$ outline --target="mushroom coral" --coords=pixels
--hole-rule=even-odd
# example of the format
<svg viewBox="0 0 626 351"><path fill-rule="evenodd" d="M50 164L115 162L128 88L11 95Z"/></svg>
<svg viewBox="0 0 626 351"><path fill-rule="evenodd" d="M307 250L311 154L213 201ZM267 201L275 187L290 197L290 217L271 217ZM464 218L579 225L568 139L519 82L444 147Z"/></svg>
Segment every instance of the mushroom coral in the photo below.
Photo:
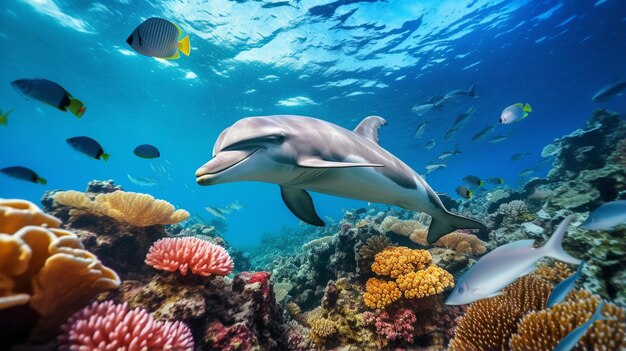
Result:
<svg viewBox="0 0 626 351"><path fill-rule="evenodd" d="M78 237L72 232L59 229L60 221L42 212L32 203L20 200L0 200L0 213L2 217L0 231L0 310L26 304L39 314L38 325L31 335L33 339L44 339L52 332L71 314L85 305L97 294L120 285L120 280L116 273L101 264L97 257L85 250Z"/></svg>
<svg viewBox="0 0 626 351"><path fill-rule="evenodd" d="M188 212L181 209L177 210L168 202L164 200L158 200L150 195L119 190L115 192L97 195L93 201L84 193L76 191L65 191L56 193L54 199L56 203L75 208L70 212L71 216L77 213L76 209L110 217L137 227L145 227L158 224L174 224L186 220L189 216Z"/></svg>

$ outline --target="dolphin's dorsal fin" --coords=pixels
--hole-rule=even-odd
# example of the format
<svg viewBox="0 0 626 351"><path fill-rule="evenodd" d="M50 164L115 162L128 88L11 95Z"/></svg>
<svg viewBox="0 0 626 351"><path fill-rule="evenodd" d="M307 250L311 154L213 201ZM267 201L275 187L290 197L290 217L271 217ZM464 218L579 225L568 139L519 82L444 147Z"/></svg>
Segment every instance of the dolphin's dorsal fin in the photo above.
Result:
<svg viewBox="0 0 626 351"><path fill-rule="evenodd" d="M325 226L324 222L317 214L311 197L308 192L302 189L289 187L280 186L282 199L291 212L304 222L317 226Z"/></svg>
<svg viewBox="0 0 626 351"><path fill-rule="evenodd" d="M368 116L362 120L354 130L354 133L372 141L379 144L378 131L380 127L387 124L386 120L379 116Z"/></svg>

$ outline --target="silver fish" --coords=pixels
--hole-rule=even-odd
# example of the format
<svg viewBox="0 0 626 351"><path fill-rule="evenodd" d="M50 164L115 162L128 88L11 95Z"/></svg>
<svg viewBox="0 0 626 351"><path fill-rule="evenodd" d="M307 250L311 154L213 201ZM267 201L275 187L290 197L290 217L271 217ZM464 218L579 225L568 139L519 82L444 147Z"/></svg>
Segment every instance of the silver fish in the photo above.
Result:
<svg viewBox="0 0 626 351"><path fill-rule="evenodd" d="M514 154L511 158L511 161L516 161L521 159L522 157L527 156L533 154L529 152L520 152L522 153L518 153Z"/></svg>
<svg viewBox="0 0 626 351"><path fill-rule="evenodd" d="M452 90L447 93L444 95L443 100L450 100L450 99L462 96L476 97L475 91L476 83L475 83L467 90Z"/></svg>
<svg viewBox="0 0 626 351"><path fill-rule="evenodd" d="M618 94L623 90L626 89L626 81L617 81L607 85L602 88L592 97L592 101L597 102L606 102L612 97Z"/></svg>
<svg viewBox="0 0 626 351"><path fill-rule="evenodd" d="M482 130L476 134L472 137L472 142L474 142L478 141L482 139L488 134L495 129L496 126L494 125L495 126L490 126L486 127Z"/></svg>
<svg viewBox="0 0 626 351"><path fill-rule="evenodd" d="M424 148L428 150L430 150L434 148L435 144L435 140L433 139L430 140L430 141L425 144Z"/></svg>
<svg viewBox="0 0 626 351"><path fill-rule="evenodd" d="M213 207L209 206L210 207L205 207L205 210L216 217L220 218L225 221L226 219L226 217L222 211L218 208Z"/></svg>
<svg viewBox="0 0 626 351"><path fill-rule="evenodd" d="M460 127L454 127L450 129L449 129L444 136L444 139L447 140L448 140L454 136L460 129Z"/></svg>
<svg viewBox="0 0 626 351"><path fill-rule="evenodd" d="M561 302L574 287L576 282L579 278L582 270L584 266L584 262L581 262L576 272L568 277L559 283L553 290L549 296L546 304L546 308L549 308L556 304Z"/></svg>
<svg viewBox="0 0 626 351"><path fill-rule="evenodd" d="M476 109L473 106L465 112L461 114L455 119L453 127L454 126L455 127L469 120L470 117L472 116Z"/></svg>
<svg viewBox="0 0 626 351"><path fill-rule="evenodd" d="M556 346L552 351L569 351L573 349L578 343L580 339L585 335L588 330L596 321L607 320L607 318L602 315L602 311L606 302L603 299L598 305L593 315L583 324L572 331L562 339Z"/></svg>
<svg viewBox="0 0 626 351"><path fill-rule="evenodd" d="M435 108L435 104L431 103L427 103L423 104L419 104L414 106L411 110L414 113L418 115L422 115L430 111L434 108Z"/></svg>
<svg viewBox="0 0 626 351"><path fill-rule="evenodd" d="M157 186L158 184L158 180L152 177L144 177L140 176L136 177L129 174L127 174L127 178L133 183L140 186L144 186L148 187Z"/></svg>
<svg viewBox="0 0 626 351"><path fill-rule="evenodd" d="M441 153L438 157L439 160L444 160L452 156L462 153L459 149L458 146L459 145L456 145L454 150L449 151L445 151Z"/></svg>
<svg viewBox="0 0 626 351"><path fill-rule="evenodd" d="M419 124L418 125L414 133L414 138L421 138L428 124L426 121Z"/></svg>
<svg viewBox="0 0 626 351"><path fill-rule="evenodd" d="M619 225L626 223L626 200L618 200L609 202L602 205L593 211L589 216L579 227L590 230L610 230Z"/></svg>
<svg viewBox="0 0 626 351"><path fill-rule="evenodd" d="M527 117L532 110L532 107L527 102L525 105L521 103L516 103L505 108L501 113L500 120L499 118L500 123L505 124L509 124L523 119Z"/></svg>
<svg viewBox="0 0 626 351"><path fill-rule="evenodd" d="M448 167L444 164L429 164L431 165L427 165L426 168L427 172L425 173L427 174L434 171L440 169Z"/></svg>
<svg viewBox="0 0 626 351"><path fill-rule="evenodd" d="M536 171L533 169L524 169L519 173L520 177L527 177L534 173Z"/></svg>
<svg viewBox="0 0 626 351"><path fill-rule="evenodd" d="M534 248L534 240L520 240L499 247L481 257L479 261L468 270L458 281L455 289L445 302L449 305L464 305L482 299L501 295L503 289L520 277L532 273L536 268L536 262L545 257L550 257L567 263L576 264L582 262L564 251L561 243L568 227L574 217L570 215L563 220L549 240L542 247Z"/></svg>
<svg viewBox="0 0 626 351"><path fill-rule="evenodd" d="M487 142L494 144L492 143L499 143L504 141L509 137L506 135L499 135L495 136Z"/></svg>

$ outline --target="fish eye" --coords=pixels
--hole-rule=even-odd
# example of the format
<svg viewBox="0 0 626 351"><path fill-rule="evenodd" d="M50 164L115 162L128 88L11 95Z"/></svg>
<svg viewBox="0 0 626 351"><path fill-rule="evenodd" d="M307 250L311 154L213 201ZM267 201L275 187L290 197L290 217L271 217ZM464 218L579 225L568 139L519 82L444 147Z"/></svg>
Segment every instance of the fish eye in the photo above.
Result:
<svg viewBox="0 0 626 351"><path fill-rule="evenodd" d="M463 293L464 291L463 287L459 287L458 290L459 293Z"/></svg>

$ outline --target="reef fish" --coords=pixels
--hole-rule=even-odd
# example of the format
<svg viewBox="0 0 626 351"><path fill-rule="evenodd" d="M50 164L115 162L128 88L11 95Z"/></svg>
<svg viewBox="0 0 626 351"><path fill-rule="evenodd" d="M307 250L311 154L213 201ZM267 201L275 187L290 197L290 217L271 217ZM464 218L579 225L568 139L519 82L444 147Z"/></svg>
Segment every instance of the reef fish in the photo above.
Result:
<svg viewBox="0 0 626 351"><path fill-rule="evenodd" d="M448 167L444 164L430 164L425 167L426 169L426 174L430 173L431 172L435 171L439 169L445 168Z"/></svg>
<svg viewBox="0 0 626 351"><path fill-rule="evenodd" d="M188 35L182 38L182 30L176 25L162 18L149 18L134 29L134 30L129 36L126 41L135 51L143 55L167 59L177 59L180 57L179 50L189 57L190 51L190 44Z"/></svg>
<svg viewBox="0 0 626 351"><path fill-rule="evenodd" d="M258 181L278 184L285 204L298 218L310 224L324 226L324 222L315 211L312 199L307 190L338 196L398 206L410 210L424 212L432 216L427 238L428 243L434 243L442 236L457 229L482 229L487 228L478 221L451 213L446 209L441 200L425 180L408 166L378 144L379 127L388 123L378 115L366 117L352 132L332 123L311 117L287 115L279 116L250 117L239 120L220 134L213 148L213 158L196 171L196 182L201 185L213 185L223 183L243 181Z"/></svg>
<svg viewBox="0 0 626 351"><path fill-rule="evenodd" d="M205 210L211 214L217 217L223 219L221 220L226 220L226 217L224 213L218 208L208 206L210 207L205 207Z"/></svg>
<svg viewBox="0 0 626 351"><path fill-rule="evenodd" d="M562 339L556 346L552 351L569 351L573 349L578 343L580 339L584 336L590 327L597 321L607 320L607 318L602 315L602 311L606 302L603 299L598 305L593 315L583 324L572 331Z"/></svg>
<svg viewBox="0 0 626 351"><path fill-rule="evenodd" d="M609 202L602 205L591 213L588 217L580 226L585 229L594 230L610 230L619 225L626 223L626 200L618 200Z"/></svg>
<svg viewBox="0 0 626 351"><path fill-rule="evenodd" d="M481 257L479 261L470 268L458 281L456 287L446 301L447 305L464 305L482 299L500 295L503 289L520 277L533 272L536 268L536 262L545 257L550 257L567 263L576 264L582 262L564 251L561 244L567 229L573 218L572 214L563 220L551 237L542 247L534 248L534 240L520 240L499 247Z"/></svg>
<svg viewBox="0 0 626 351"><path fill-rule="evenodd" d="M493 144L495 143L499 143L504 141L508 139L508 136L506 135L497 135L490 139L488 142Z"/></svg>
<svg viewBox="0 0 626 351"><path fill-rule="evenodd" d="M532 154L529 152L520 152L522 153L518 153L514 154L511 158L511 161L517 161L521 159L522 157L527 156Z"/></svg>
<svg viewBox="0 0 626 351"><path fill-rule="evenodd" d="M425 149L430 150L434 148L435 144L435 141L436 140L432 139L426 143L424 147Z"/></svg>
<svg viewBox="0 0 626 351"><path fill-rule="evenodd" d="M86 136L79 136L66 139L66 141L71 147L80 152L92 158L97 159L101 159L105 161L109 160L110 154L104 152L103 148L98 142L91 138Z"/></svg>
<svg viewBox="0 0 626 351"><path fill-rule="evenodd" d="M475 91L476 83L475 83L467 90L452 90L447 93L444 95L443 100L450 100L450 99L462 96L476 97Z"/></svg>
<svg viewBox="0 0 626 351"><path fill-rule="evenodd" d="M40 78L38 79L22 79L11 82L11 85L25 96L45 103L62 111L70 110L75 116L79 118L83 116L86 110L86 108L82 102L74 97L61 86L58 84L49 80Z"/></svg>
<svg viewBox="0 0 626 351"><path fill-rule="evenodd" d="M7 126L8 124L8 117L12 110L10 110L4 113L0 110L0 125Z"/></svg>
<svg viewBox="0 0 626 351"><path fill-rule="evenodd" d="M414 138L421 138L428 124L428 122L423 122L419 124L418 124L414 133Z"/></svg>
<svg viewBox="0 0 626 351"><path fill-rule="evenodd" d="M460 196L464 198L468 199L472 197L472 191L467 188L468 187L462 186L458 186L455 190L456 193Z"/></svg>
<svg viewBox="0 0 626 351"><path fill-rule="evenodd" d="M457 134L460 129L460 127L454 127L450 129L445 133L444 138L445 140L449 140L450 139Z"/></svg>
<svg viewBox="0 0 626 351"><path fill-rule="evenodd" d="M475 109L476 108L472 107L465 112L461 114L455 119L453 127L456 127L467 121L475 111Z"/></svg>
<svg viewBox="0 0 626 351"><path fill-rule="evenodd" d="M139 157L144 158L151 159L160 157L160 153L158 149L154 146L149 144L144 144L137 146L134 150L134 154Z"/></svg>
<svg viewBox="0 0 626 351"><path fill-rule="evenodd" d="M523 119L527 117L532 110L532 107L527 102L525 105L521 103L516 103L505 108L501 113L500 119L500 123L505 124L509 124Z"/></svg>
<svg viewBox="0 0 626 351"><path fill-rule="evenodd" d="M20 166L11 166L13 167L8 167L0 169L0 173L2 173L8 176L18 179L35 183L38 183L43 185L47 184L46 179L39 177L35 172L28 168Z"/></svg>
<svg viewBox="0 0 626 351"><path fill-rule="evenodd" d="M546 308L549 308L556 304L561 302L574 287L576 282L580 278L580 274L584 266L584 262L581 262L577 269L575 273L571 275L559 283L553 290L549 296L546 304Z"/></svg>
<svg viewBox="0 0 626 351"><path fill-rule="evenodd" d="M626 81L617 81L607 85L602 88L592 97L592 101L597 102L605 102L609 100L613 96L619 94L622 90L626 89Z"/></svg>
<svg viewBox="0 0 626 351"><path fill-rule="evenodd" d="M475 186L483 186L484 182L478 177L473 175L468 175L462 179L464 181L469 184Z"/></svg>
<svg viewBox="0 0 626 351"><path fill-rule="evenodd" d="M504 179L499 177L492 177L487 179L487 182L491 184L502 184L504 183Z"/></svg>
<svg viewBox="0 0 626 351"><path fill-rule="evenodd" d="M458 145L456 145L454 150L449 151L445 151L441 153L438 157L439 160L444 160L452 156L463 153L459 150Z"/></svg>

